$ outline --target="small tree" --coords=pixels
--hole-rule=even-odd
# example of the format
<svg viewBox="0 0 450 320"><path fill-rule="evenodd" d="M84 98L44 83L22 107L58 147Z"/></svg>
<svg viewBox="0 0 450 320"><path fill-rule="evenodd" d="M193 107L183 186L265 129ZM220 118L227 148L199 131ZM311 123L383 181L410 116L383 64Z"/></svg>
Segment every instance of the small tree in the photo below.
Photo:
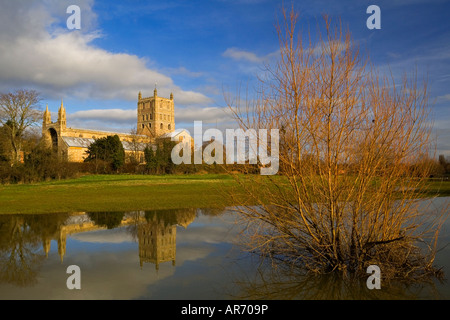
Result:
<svg viewBox="0 0 450 320"><path fill-rule="evenodd" d="M112 170L117 171L122 167L125 161L125 152L121 141L117 134L113 136L109 136L102 138L96 139L94 143L91 144L86 152L88 156L85 160L85 162L96 161L100 160L105 162L110 166Z"/></svg>
<svg viewBox="0 0 450 320"><path fill-rule="evenodd" d="M132 138L130 142L129 143L131 147L131 151L128 156L128 160L132 165L137 166L141 162L140 157L142 150L142 146L141 148L142 143L136 128L132 128L130 131L130 136L132 136Z"/></svg>
<svg viewBox="0 0 450 320"><path fill-rule="evenodd" d="M156 157L158 164L159 173L160 172L164 174L169 174L173 173L175 164L172 161L171 156L171 152L176 143L168 139L163 139L158 145L158 147L156 151Z"/></svg>
<svg viewBox="0 0 450 320"><path fill-rule="evenodd" d="M422 161L424 154L431 154L432 146L426 83L419 85L414 75L397 83L389 77L380 77L354 44L348 32L343 31L339 22L335 24L325 16L323 32L314 42L311 37L305 41L296 29L297 15L293 10L289 13L283 11L283 21L277 28L280 45L280 58L274 66L269 66L267 79L261 78L260 96L243 107L230 100L229 105L241 129L280 129L279 153L280 177L254 175L236 178L247 192L247 199L235 197L236 209L245 220L250 250L300 266L313 273L326 273L339 270L343 273L365 275L367 265L376 264L382 269L384 279L394 278L413 279L435 275L433 264L442 215L426 212L423 201L417 199L423 194L430 171L430 163ZM428 247L422 250L418 244L427 240ZM252 200L250 206L245 204L248 199ZM415 170L408 169L415 163Z"/></svg>
<svg viewBox="0 0 450 320"><path fill-rule="evenodd" d="M444 155L439 155L439 164L442 168L443 169L443 173L448 173L450 168L450 162L448 161L447 160Z"/></svg>
<svg viewBox="0 0 450 320"><path fill-rule="evenodd" d="M27 128L37 123L41 116L41 113L38 109L39 97L39 93L33 90L18 90L14 92L0 94L0 124L3 128L10 143L12 153L10 162L15 163L20 160L20 151L22 151L22 142L23 136Z"/></svg>
<svg viewBox="0 0 450 320"><path fill-rule="evenodd" d="M8 136L8 132L9 130L3 126L1 127L0 128L0 162L9 162L11 159L12 150L10 140Z"/></svg>
<svg viewBox="0 0 450 320"><path fill-rule="evenodd" d="M158 141L155 152L151 146L147 147L144 151L147 169L154 173L159 174L168 174L173 173L175 165L172 161L171 156L171 152L176 143L176 142L175 142L166 139Z"/></svg>
<svg viewBox="0 0 450 320"><path fill-rule="evenodd" d="M155 173L157 168L157 160L155 156L155 153L152 146L147 146L144 151L144 154L146 165L147 170L151 173Z"/></svg>
<svg viewBox="0 0 450 320"><path fill-rule="evenodd" d="M38 144L32 149L30 153L25 156L24 163L26 169L29 177L29 181L35 181L58 178L59 177L58 172L60 160L57 154L50 148L43 144Z"/></svg>

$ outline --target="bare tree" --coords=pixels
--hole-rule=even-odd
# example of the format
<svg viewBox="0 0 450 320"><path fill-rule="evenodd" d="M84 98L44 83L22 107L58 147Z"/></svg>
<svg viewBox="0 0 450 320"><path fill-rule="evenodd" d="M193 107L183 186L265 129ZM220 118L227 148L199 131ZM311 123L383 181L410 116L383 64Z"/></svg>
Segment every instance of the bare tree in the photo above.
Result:
<svg viewBox="0 0 450 320"><path fill-rule="evenodd" d="M130 142L129 140L129 144L131 148L131 152L128 156L128 161L133 164L136 165L140 164L142 161L144 156L143 154L144 144L145 146L144 140L142 135L138 134L136 127L133 127L130 131L129 135L133 137L132 138Z"/></svg>
<svg viewBox="0 0 450 320"><path fill-rule="evenodd" d="M0 125L2 125L5 131L12 148L12 163L18 162L20 159L20 152L22 148L22 140L26 129L37 123L41 116L41 113L38 109L39 97L39 93L33 90L18 90L14 92L4 93L0 93Z"/></svg>
<svg viewBox="0 0 450 320"><path fill-rule="evenodd" d="M424 190L430 167L420 160L432 151L432 144L426 81L420 86L415 75L409 78L405 76L399 84L390 76L381 76L354 44L348 31L344 31L340 22L334 22L325 15L323 30L314 42L311 36L305 42L296 28L298 16L294 11L283 11L283 19L277 28L280 45L280 58L276 64L267 68L267 78L260 79L259 97L253 103L248 101L245 106L238 104L239 97L230 101L229 106L242 129L280 129L279 154L280 176L235 176L247 194L246 203L237 202L243 197L236 197L237 210L249 225L246 231L249 248L264 255L298 264L312 272L324 273L336 270L364 274L368 265L377 264L381 269L384 277L414 277L432 273L436 241L442 216L426 214L418 198ZM418 240L429 240L426 253L418 247ZM245 203L259 204L251 207Z"/></svg>

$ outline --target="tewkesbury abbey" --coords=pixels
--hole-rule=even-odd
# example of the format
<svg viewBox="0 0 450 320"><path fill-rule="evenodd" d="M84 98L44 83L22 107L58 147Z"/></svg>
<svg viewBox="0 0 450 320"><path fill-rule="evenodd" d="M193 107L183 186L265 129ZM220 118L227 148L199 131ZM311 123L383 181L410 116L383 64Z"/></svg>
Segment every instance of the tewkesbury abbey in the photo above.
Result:
<svg viewBox="0 0 450 320"><path fill-rule="evenodd" d="M170 98L158 97L156 87L152 96L144 98L139 91L137 106L137 134L131 134L74 128L68 127L66 120L66 112L62 101L58 113L58 118L56 122L52 122L51 115L47 107L44 113L42 127L42 135L45 140L50 145L64 158L72 162L82 162L87 157L86 153L88 146L96 140L107 136L118 135L123 145L126 155L134 152L138 152L142 161L142 154L146 145L153 144L159 139L171 139L175 141L181 141L190 135L184 130L175 131L174 98L171 92Z"/></svg>
<svg viewBox="0 0 450 320"><path fill-rule="evenodd" d="M146 263L154 264L156 271L161 263L170 262L175 266L176 260L176 236L177 226L181 226L185 229L195 220L196 214L196 209L168 210L165 215L153 212L138 211L132 214L125 214L118 226L135 226L137 233L137 237L140 269ZM71 236L93 231L106 230L106 226L98 224L90 219L89 214L78 212L80 213L72 213L64 225L59 226L53 233L45 235L42 240L42 249L48 259L52 240L57 243L57 251L62 263L66 252L66 246L67 238Z"/></svg>

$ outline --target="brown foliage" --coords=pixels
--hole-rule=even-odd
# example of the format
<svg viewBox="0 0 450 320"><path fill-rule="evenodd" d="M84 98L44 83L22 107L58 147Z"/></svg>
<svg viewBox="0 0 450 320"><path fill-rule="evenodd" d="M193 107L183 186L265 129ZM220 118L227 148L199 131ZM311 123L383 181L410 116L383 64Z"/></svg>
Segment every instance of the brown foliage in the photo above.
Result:
<svg viewBox="0 0 450 320"><path fill-rule="evenodd" d="M336 270L364 274L368 265L377 264L386 278L404 277L415 278L436 273L433 267L436 241L443 214L426 214L422 203L417 198L424 189L424 181L430 174L430 161L420 161L432 152L431 127L426 80L419 86L415 73L411 78L406 76L398 83L390 76L381 76L354 44L348 31L344 31L341 25L324 16L324 30L315 43L311 37L306 42L296 30L297 13L283 11L283 20L277 29L280 42L280 57L277 64L268 67L267 79L261 79L258 99L253 103L247 102L245 106L229 104L241 129L280 129L279 158L281 177L252 176L251 183L240 181L248 194L258 206L243 206L236 209L249 225L246 234L250 250L299 265L314 273L322 273ZM426 248L419 248L418 240L427 242Z"/></svg>

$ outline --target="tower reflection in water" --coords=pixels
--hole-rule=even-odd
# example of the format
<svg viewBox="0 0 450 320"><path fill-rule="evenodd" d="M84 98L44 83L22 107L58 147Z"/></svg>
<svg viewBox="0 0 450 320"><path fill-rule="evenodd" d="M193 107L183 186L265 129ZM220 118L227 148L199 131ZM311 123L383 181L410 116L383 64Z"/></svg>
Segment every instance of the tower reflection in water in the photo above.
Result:
<svg viewBox="0 0 450 320"><path fill-rule="evenodd" d="M185 228L194 221L196 214L195 210L191 209L189 210L151 211L145 212L145 223L139 223L137 226L137 232L139 247L139 252L140 268L145 263L151 263L155 264L156 271L160 269L158 264L171 261L174 267L176 263L176 226L182 226Z"/></svg>

